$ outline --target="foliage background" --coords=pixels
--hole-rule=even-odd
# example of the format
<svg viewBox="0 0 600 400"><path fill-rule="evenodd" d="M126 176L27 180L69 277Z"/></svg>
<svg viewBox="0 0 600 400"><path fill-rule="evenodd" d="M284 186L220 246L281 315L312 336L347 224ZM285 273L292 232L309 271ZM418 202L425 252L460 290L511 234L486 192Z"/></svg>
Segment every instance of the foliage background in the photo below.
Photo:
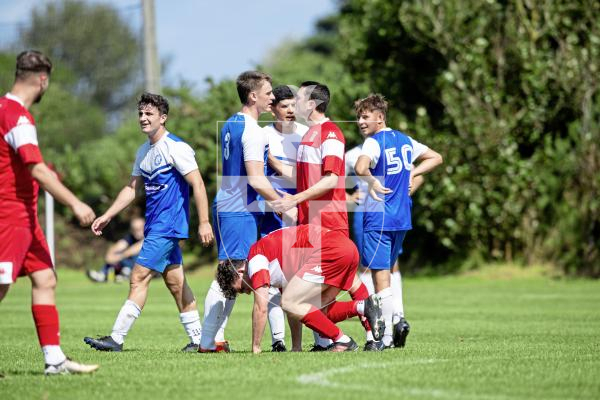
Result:
<svg viewBox="0 0 600 400"><path fill-rule="evenodd" d="M334 120L351 120L353 101L372 92L382 92L392 104L388 124L405 132L444 155L445 165L430 175L414 201L414 230L406 240L403 269L438 273L476 267L484 261L511 261L526 265L546 262L572 274L600 277L600 151L600 77L600 3L588 0L578 2L513 0L494 1L340 0L337 13L319 21L314 35L300 42L284 42L256 67L271 73L276 84L298 84L305 80L319 80L329 85L334 96L328 113ZM136 147L143 141L135 120L135 97L140 94L139 39L109 6L68 0L48 3L32 11L36 31L24 31L14 49L33 47L49 52L57 66L51 89L42 103L33 108L45 157L64 175L65 183L102 213L128 178ZM212 199L216 191L216 123L239 109L233 81L212 82L207 92L199 94L184 83L164 90L172 104L168 128L188 141L194 148ZM0 90L10 89L16 51L5 50L0 56ZM358 130L349 125L345 130L349 148L361 141ZM103 48L103 58L85 52L86 47ZM114 224L108 238L115 237L126 225ZM71 219L67 210L59 209L67 222ZM195 240L190 241L191 247L200 251ZM210 252L204 252L204 260L212 259Z"/></svg>

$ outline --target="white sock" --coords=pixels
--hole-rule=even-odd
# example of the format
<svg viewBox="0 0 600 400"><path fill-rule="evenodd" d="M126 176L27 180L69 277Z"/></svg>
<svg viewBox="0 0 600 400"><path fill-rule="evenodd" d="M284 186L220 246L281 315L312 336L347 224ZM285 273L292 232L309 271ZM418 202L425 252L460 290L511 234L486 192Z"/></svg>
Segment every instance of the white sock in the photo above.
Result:
<svg viewBox="0 0 600 400"><path fill-rule="evenodd" d="M344 333L341 337L336 340L336 343L349 343L351 338L346 335Z"/></svg>
<svg viewBox="0 0 600 400"><path fill-rule="evenodd" d="M364 285L367 287L369 295L371 295L375 293L375 291L372 277L371 270L370 269L366 269L361 272L359 272L359 276Z"/></svg>
<svg viewBox="0 0 600 400"><path fill-rule="evenodd" d="M213 280L205 298L204 309L204 317L202 334L200 343L202 349L213 350L216 348L215 341L224 341L224 331L228 317L236 300L229 300L225 298L216 280Z"/></svg>
<svg viewBox="0 0 600 400"><path fill-rule="evenodd" d="M45 363L49 365L56 365L61 363L65 361L66 357L61 348L60 345L47 345L42 347L42 349L44 356Z"/></svg>
<svg viewBox="0 0 600 400"><path fill-rule="evenodd" d="M385 331L383 339L384 344L387 346L391 345L392 339L393 327L392 323L393 313L393 304L392 293L391 288L387 288L382 290L377 294L380 296L382 305L382 314L385 321Z"/></svg>
<svg viewBox="0 0 600 400"><path fill-rule="evenodd" d="M281 293L279 289L272 286L269 290L268 317L269 323L271 329L272 339L272 344L278 341L284 341L285 333L285 322L284 313L281 307Z"/></svg>
<svg viewBox="0 0 600 400"><path fill-rule="evenodd" d="M366 332L366 341L374 341L374 338L371 330L370 330Z"/></svg>
<svg viewBox="0 0 600 400"><path fill-rule="evenodd" d="M396 324L404 315L402 284L401 273L398 271L396 271L391 274L391 287L393 299L393 323Z"/></svg>
<svg viewBox="0 0 600 400"><path fill-rule="evenodd" d="M364 300L358 300L356 306L357 312L360 316L364 316Z"/></svg>
<svg viewBox="0 0 600 400"><path fill-rule="evenodd" d="M314 340L316 345L323 347L328 347L332 342L333 341L328 338L322 338L317 332L313 331Z"/></svg>
<svg viewBox="0 0 600 400"><path fill-rule="evenodd" d="M123 344L125 337L128 333L128 332L132 327L134 323L141 313L141 309L134 301L126 300L119 313L117 317L113 326L111 336L115 342L119 344Z"/></svg>
<svg viewBox="0 0 600 400"><path fill-rule="evenodd" d="M202 331L202 327L200 322L200 318L199 314L197 310L192 311L180 313L180 321L189 338L191 342L198 345L200 342Z"/></svg>

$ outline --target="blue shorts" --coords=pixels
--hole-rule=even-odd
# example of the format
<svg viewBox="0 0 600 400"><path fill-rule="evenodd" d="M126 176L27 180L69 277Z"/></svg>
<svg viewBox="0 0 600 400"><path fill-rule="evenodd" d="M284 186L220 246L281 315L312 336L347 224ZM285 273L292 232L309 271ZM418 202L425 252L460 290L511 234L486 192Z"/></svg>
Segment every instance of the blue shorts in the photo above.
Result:
<svg viewBox="0 0 600 400"><path fill-rule="evenodd" d="M183 264L183 261L181 249L179 245L180 238L154 236L152 235L144 238L141 250L136 260L136 263L147 268L158 272L163 273L167 266L172 265L179 265Z"/></svg>
<svg viewBox="0 0 600 400"><path fill-rule="evenodd" d="M363 250L361 254L361 261L362 265L374 270L391 270L399 255L402 254L402 244L407 231L370 231L364 232L363 241Z"/></svg>
<svg viewBox="0 0 600 400"><path fill-rule="evenodd" d="M261 238L278 229L281 229L284 225L282 220L276 213L272 212L267 212L260 218L259 227L259 232Z"/></svg>
<svg viewBox="0 0 600 400"><path fill-rule="evenodd" d="M231 213L217 213L213 205L213 222L218 250L218 261L230 260L243 260L247 258L250 248L257 240L257 217L251 214L245 214L231 215Z"/></svg>

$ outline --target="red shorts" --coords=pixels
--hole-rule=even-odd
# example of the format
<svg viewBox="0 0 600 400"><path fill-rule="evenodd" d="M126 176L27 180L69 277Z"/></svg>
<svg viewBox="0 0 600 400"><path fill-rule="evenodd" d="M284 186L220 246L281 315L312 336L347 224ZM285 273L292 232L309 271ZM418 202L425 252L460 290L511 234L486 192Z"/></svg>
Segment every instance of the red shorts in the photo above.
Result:
<svg viewBox="0 0 600 400"><path fill-rule="evenodd" d="M359 262L359 256L357 248L354 244L343 231L329 231L323 235L321 250L317 250L309 257L307 261L295 275L308 282L326 284L346 291L350 289L355 278Z"/></svg>
<svg viewBox="0 0 600 400"><path fill-rule="evenodd" d="M34 227L25 227L0 224L0 284L9 284L15 282L18 276L28 275L36 271L53 267L49 249L44 234L38 222Z"/></svg>

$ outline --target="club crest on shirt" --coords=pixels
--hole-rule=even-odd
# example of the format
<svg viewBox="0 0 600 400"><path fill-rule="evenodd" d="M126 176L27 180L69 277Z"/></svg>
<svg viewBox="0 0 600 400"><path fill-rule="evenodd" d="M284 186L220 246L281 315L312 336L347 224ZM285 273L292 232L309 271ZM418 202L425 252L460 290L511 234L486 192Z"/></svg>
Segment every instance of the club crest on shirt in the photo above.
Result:
<svg viewBox="0 0 600 400"><path fill-rule="evenodd" d="M161 161L162 163L162 158L161 154L157 154L154 159L154 165L156 166L160 165Z"/></svg>

